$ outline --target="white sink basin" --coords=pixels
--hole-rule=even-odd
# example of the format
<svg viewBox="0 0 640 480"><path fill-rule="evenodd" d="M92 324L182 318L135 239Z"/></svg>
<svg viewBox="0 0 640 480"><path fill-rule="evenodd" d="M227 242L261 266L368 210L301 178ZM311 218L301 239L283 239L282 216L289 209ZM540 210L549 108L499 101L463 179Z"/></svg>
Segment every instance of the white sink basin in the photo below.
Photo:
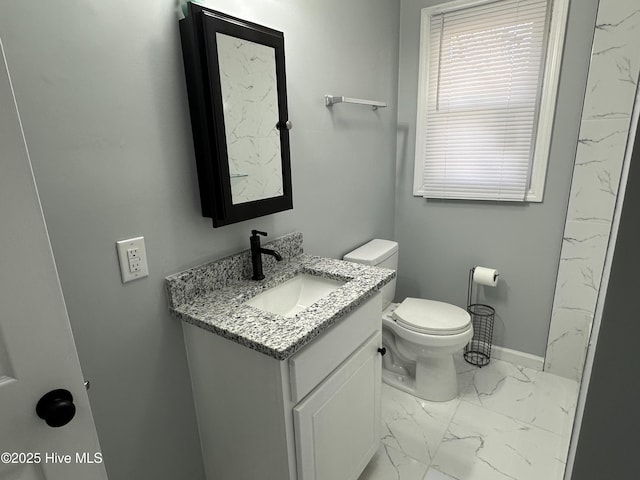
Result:
<svg viewBox="0 0 640 480"><path fill-rule="evenodd" d="M291 279L252 298L245 303L262 310L287 317L293 317L298 313L342 286L345 282L307 274L298 274Z"/></svg>

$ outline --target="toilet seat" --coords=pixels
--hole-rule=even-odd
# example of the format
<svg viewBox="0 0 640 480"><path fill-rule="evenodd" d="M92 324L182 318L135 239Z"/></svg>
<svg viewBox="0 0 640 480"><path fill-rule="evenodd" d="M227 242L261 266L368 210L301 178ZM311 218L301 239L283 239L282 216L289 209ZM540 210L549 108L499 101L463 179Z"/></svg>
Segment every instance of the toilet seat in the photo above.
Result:
<svg viewBox="0 0 640 480"><path fill-rule="evenodd" d="M392 316L395 321L403 327L414 332L432 335L454 335L462 333L468 330L471 325L469 313L457 306L442 302L408 297L393 311Z"/></svg>

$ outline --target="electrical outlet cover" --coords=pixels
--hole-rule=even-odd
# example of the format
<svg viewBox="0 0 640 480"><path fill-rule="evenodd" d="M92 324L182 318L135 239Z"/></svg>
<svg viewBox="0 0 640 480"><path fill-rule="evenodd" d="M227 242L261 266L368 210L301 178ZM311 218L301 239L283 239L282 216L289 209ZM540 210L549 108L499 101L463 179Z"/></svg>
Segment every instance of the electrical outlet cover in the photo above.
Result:
<svg viewBox="0 0 640 480"><path fill-rule="evenodd" d="M148 276L148 266L144 241L144 237L137 237L129 239L116 242L122 282L125 283ZM133 249L137 250L135 261L130 258L129 251ZM136 264L136 269L132 268L134 263Z"/></svg>

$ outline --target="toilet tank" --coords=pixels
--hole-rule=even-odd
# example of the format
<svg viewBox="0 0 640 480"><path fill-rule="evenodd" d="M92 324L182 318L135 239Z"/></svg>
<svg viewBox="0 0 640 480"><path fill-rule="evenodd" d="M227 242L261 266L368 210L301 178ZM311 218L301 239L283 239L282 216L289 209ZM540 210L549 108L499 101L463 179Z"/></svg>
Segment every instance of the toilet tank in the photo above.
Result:
<svg viewBox="0 0 640 480"><path fill-rule="evenodd" d="M375 266L388 269L397 270L398 260L398 242L381 239L374 239L369 242L346 254L343 258L346 261ZM396 277L381 289L382 297L383 311L393 301L395 294L396 282Z"/></svg>

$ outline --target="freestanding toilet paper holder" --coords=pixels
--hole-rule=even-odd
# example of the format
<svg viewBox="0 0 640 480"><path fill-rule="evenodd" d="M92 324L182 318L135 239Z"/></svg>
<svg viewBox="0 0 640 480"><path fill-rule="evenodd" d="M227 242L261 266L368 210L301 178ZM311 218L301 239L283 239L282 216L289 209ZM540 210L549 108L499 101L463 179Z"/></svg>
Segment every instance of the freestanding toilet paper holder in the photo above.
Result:
<svg viewBox="0 0 640 480"><path fill-rule="evenodd" d="M473 327L474 334L470 342L465 346L463 356L468 363L481 367L487 365L490 361L492 344L493 328L495 317L495 309L489 305L476 303L472 303L472 292L474 280L474 274L477 267L472 267L469 272L468 292L467 303L467 310L470 315ZM498 273L494 272L493 282L497 282Z"/></svg>

